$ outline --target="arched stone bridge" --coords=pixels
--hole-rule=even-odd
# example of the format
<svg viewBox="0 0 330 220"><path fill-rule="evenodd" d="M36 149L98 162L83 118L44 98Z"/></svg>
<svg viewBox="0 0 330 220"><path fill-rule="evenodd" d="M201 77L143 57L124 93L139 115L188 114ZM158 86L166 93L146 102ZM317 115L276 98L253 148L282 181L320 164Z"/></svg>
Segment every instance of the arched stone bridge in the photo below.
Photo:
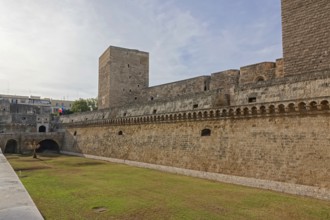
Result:
<svg viewBox="0 0 330 220"><path fill-rule="evenodd" d="M49 132L45 133L29 132L23 133L4 133L0 134L0 147L3 153L22 153L32 151L38 147L46 149L56 150L60 150L63 145L64 137L64 132Z"/></svg>

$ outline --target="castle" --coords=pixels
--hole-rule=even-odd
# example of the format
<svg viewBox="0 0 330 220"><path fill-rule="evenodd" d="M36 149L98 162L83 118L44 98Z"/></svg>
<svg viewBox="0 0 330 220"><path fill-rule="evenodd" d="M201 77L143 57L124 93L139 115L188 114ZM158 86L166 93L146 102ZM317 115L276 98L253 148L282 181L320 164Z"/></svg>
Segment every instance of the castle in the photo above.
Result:
<svg viewBox="0 0 330 220"><path fill-rule="evenodd" d="M311 196L324 199L330 199L330 110L330 13L330 2L326 0L305 1L297 0L282 0L283 59L242 67L238 70L229 70L185 80L157 86L149 87L149 53L111 46L99 57L99 72L98 111L60 117L63 138L59 144L61 152L100 158L108 160L228 182Z"/></svg>

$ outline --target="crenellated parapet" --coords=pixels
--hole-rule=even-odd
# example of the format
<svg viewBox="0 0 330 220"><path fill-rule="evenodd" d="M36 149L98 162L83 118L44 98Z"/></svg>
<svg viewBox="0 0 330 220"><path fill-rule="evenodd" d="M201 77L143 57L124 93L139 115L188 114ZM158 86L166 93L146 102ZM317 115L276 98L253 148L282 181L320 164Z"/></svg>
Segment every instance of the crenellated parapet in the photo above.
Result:
<svg viewBox="0 0 330 220"><path fill-rule="evenodd" d="M292 116L296 116L308 114L330 114L330 96L327 97L322 97L311 99L290 100L278 102L260 103L236 106L223 107L219 108L204 109L176 112L170 112L162 114L149 114L123 117L103 118L101 119L94 116L99 113L93 113L85 114L84 120L73 121L66 120L66 122L62 120L63 125L70 127L110 125L140 124L145 123L170 123L178 121L211 120L216 120L235 119L244 118L267 117Z"/></svg>

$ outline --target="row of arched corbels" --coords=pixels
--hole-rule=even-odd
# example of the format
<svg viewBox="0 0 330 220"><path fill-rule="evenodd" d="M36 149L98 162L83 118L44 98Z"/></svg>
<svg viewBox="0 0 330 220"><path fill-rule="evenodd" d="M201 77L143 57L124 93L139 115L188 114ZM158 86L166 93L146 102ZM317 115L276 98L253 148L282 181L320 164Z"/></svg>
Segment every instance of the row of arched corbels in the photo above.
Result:
<svg viewBox="0 0 330 220"><path fill-rule="evenodd" d="M119 118L98 120L88 120L77 122L65 123L70 126L90 125L95 124L95 125L106 124L115 124L119 125L124 124L132 124L149 123L166 122L194 120L206 120L224 118L229 118L233 117L237 118L242 117L253 117L268 116L279 115L302 114L314 113L323 112L330 112L329 100L319 100L295 102L272 103L241 106L236 106L226 107L218 109L209 109L184 112L170 113L139 116L123 117Z"/></svg>

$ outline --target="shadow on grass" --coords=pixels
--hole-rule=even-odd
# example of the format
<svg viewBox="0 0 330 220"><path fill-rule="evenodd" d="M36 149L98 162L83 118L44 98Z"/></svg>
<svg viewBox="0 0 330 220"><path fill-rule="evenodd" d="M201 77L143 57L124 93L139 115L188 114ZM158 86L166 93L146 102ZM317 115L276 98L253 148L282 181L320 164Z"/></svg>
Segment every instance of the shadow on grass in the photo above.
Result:
<svg viewBox="0 0 330 220"><path fill-rule="evenodd" d="M45 166L32 166L34 167L29 167L19 168L13 169L16 171L29 171L36 170L47 169L51 169L51 167Z"/></svg>
<svg viewBox="0 0 330 220"><path fill-rule="evenodd" d="M105 163L99 162L82 162L80 163L76 163L72 165L75 166L88 166L97 165L101 165Z"/></svg>

